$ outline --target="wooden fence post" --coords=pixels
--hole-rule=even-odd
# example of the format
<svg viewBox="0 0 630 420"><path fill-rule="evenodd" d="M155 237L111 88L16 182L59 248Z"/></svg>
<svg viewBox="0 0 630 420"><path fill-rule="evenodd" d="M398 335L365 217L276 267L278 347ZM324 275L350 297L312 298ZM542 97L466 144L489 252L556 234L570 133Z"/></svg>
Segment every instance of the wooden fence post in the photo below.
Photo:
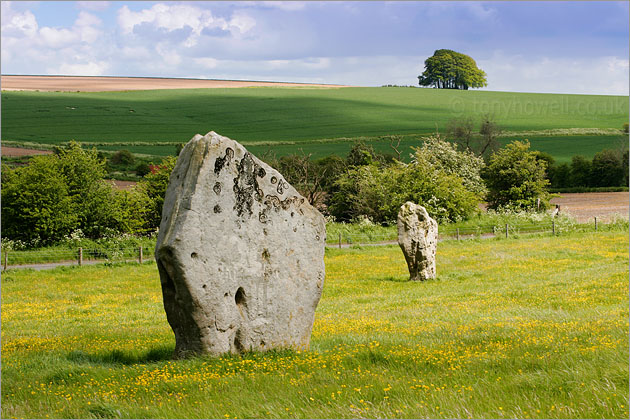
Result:
<svg viewBox="0 0 630 420"><path fill-rule="evenodd" d="M8 262L8 250L9 249L5 250L4 257L3 268L5 272L7 270Z"/></svg>
<svg viewBox="0 0 630 420"><path fill-rule="evenodd" d="M555 220L552 220L552 234L555 236L556 231L555 226Z"/></svg>
<svg viewBox="0 0 630 420"><path fill-rule="evenodd" d="M340 232L338 238L338 244L340 250L342 247L342 237Z"/></svg>
<svg viewBox="0 0 630 420"><path fill-rule="evenodd" d="M505 237L508 238L508 231L509 227L507 222L505 226Z"/></svg>
<svg viewBox="0 0 630 420"><path fill-rule="evenodd" d="M460 238L460 232L458 227L457 229L457 239L459 242Z"/></svg>
<svg viewBox="0 0 630 420"><path fill-rule="evenodd" d="M141 245L139 248L139 264L143 264L143 248Z"/></svg>
<svg viewBox="0 0 630 420"><path fill-rule="evenodd" d="M598 231L597 218L598 217L594 217L595 231Z"/></svg>
<svg viewBox="0 0 630 420"><path fill-rule="evenodd" d="M83 256L82 247L79 247L78 250L78 265L81 266L83 261Z"/></svg>

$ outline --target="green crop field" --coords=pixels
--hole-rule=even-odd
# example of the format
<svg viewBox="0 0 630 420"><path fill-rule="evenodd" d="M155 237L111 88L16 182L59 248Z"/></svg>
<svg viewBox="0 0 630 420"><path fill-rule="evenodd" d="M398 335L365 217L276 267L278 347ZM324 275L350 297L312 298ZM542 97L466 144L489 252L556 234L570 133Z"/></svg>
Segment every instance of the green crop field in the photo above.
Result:
<svg viewBox="0 0 630 420"><path fill-rule="evenodd" d="M441 242L438 247L437 280L409 283L404 258L397 246L326 250L326 276L323 296L317 309L310 351L287 350L218 357L198 357L186 360L171 360L175 342L162 307L159 277L154 263L63 268L45 271L9 270L2 277L2 378L1 413L3 418L546 418L628 418L628 285L628 231L572 234L523 238Z"/></svg>
<svg viewBox="0 0 630 420"><path fill-rule="evenodd" d="M606 147L615 147L623 137L620 130L628 118L628 98L623 96L540 94L400 88L349 88L327 89L273 88L238 88L228 89L166 90L88 93L48 92L2 92L2 140L7 144L58 144L74 139L107 150L128 149L137 153L157 155L174 154L176 144L186 142L195 134L213 130L241 142L257 154L272 150L280 155L302 150L318 157L333 153L344 154L349 150L354 139L363 138L381 150L390 150L388 142L378 140L379 136L404 135L401 149L406 157L412 145L420 145L421 137L436 131L444 132L448 121L456 117L471 116L476 122L483 114L491 114L503 130L510 132L530 131L533 147L549 152L563 162L578 153L589 157ZM600 129L600 135L585 134L575 130L572 136L540 136L541 131L558 129ZM525 138L515 133L514 138Z"/></svg>

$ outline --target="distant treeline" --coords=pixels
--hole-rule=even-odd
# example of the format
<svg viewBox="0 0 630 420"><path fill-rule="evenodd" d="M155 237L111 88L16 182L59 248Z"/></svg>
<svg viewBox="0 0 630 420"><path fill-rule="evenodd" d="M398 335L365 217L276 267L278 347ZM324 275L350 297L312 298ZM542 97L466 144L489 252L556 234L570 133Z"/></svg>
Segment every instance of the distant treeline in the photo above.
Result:
<svg viewBox="0 0 630 420"><path fill-rule="evenodd" d="M540 157L548 161L548 166L547 175L552 189L573 189L577 190L583 188L585 192L587 188L622 187L628 187L629 183L629 168L628 164L629 154L628 149L624 150L621 149L617 150L607 149L595 154L593 159L588 159L582 156L574 156L570 163L565 163L557 164L550 155L546 154L540 153Z"/></svg>

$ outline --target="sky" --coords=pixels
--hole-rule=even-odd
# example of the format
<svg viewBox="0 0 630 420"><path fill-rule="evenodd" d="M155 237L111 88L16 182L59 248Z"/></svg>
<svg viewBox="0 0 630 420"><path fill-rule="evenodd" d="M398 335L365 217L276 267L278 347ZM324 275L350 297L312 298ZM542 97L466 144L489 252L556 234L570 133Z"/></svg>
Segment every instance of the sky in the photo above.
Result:
<svg viewBox="0 0 630 420"><path fill-rule="evenodd" d="M66 1L16 2L1 1L1 74L137 76L325 83L361 86L418 85L417 77L424 69L424 61L438 49L451 49L471 56L487 74L488 86L483 90L527 92L629 95L629 10L627 1L609 2L441 2L404 1L400 2L269 2L265 1L203 2Z"/></svg>

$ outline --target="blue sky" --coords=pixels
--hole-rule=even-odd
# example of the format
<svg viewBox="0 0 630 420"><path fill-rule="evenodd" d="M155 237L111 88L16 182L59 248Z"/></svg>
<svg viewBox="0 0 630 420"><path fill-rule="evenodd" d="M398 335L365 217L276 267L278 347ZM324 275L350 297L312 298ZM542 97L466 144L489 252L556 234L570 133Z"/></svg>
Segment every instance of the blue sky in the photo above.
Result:
<svg viewBox="0 0 630 420"><path fill-rule="evenodd" d="M2 1L1 70L3 74L46 74L178 77L331 83L371 86L390 84L416 85L425 60L437 49L448 48L470 55L488 75L488 90L531 92L607 94L628 95L629 15L628 2L249 2L14 2Z"/></svg>

